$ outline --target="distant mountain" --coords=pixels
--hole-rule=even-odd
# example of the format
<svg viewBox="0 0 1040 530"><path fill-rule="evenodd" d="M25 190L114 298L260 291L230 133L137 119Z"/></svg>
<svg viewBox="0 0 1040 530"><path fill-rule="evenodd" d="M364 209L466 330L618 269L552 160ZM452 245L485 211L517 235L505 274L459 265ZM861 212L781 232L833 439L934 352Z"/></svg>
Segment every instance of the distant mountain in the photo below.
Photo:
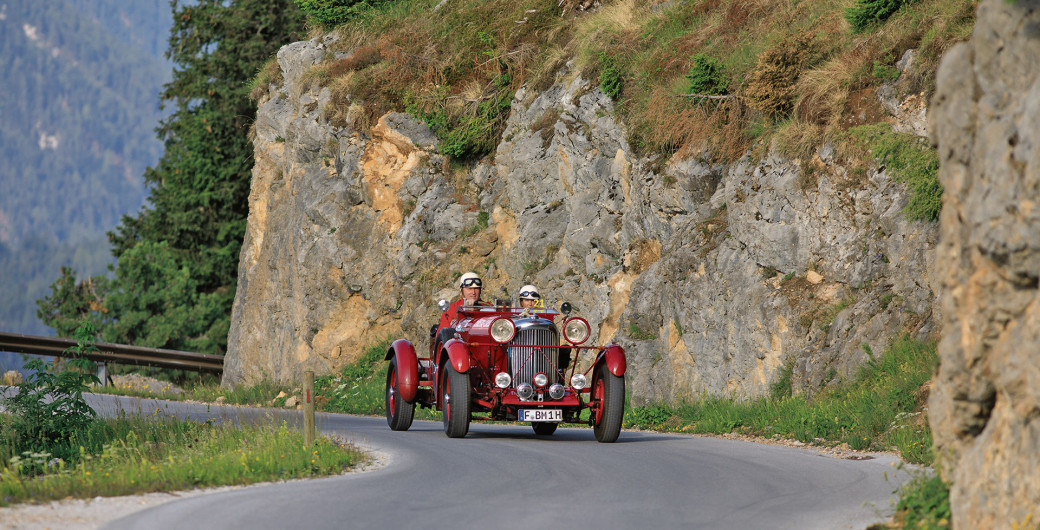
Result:
<svg viewBox="0 0 1040 530"><path fill-rule="evenodd" d="M171 65L163 56L172 21L169 0L0 0L0 133L0 330L28 333L48 332L35 316L35 300L49 293L49 285L58 277L61 264L74 267L81 275L102 273L111 260L104 232L115 227L121 216L140 209L147 194L142 174L161 157L162 145L154 131L163 115L159 108L159 92L171 76ZM12 361L0 358L0 369Z"/></svg>

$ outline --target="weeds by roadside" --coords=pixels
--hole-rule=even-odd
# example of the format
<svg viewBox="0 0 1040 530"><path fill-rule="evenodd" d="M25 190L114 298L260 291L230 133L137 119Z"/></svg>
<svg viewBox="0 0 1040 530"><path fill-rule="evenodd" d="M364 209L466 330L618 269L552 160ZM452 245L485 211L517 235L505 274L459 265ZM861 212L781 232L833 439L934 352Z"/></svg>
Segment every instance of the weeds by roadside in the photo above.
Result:
<svg viewBox="0 0 1040 530"><path fill-rule="evenodd" d="M0 445L0 506L25 502L41 502L69 497L87 498L157 491L171 491L276 480L322 476L341 472L359 462L362 457L356 449L341 446L326 438L320 438L311 449L304 446L302 433L289 428L286 424L254 426L213 425L207 422L182 421L173 418L127 417L100 421L76 438L79 455L72 461L56 458L48 451L27 451L11 455L9 446Z"/></svg>
<svg viewBox="0 0 1040 530"><path fill-rule="evenodd" d="M82 397L89 384L100 382L89 371L91 363L75 357L70 361L50 366L36 358L25 364L31 373L12 396L2 398L7 412L0 415L0 506L29 501L37 502L70 497L85 498L257 482L333 474L353 465L362 457L356 449L339 445L324 437L310 448L304 446L302 433L290 430L287 425L217 425L159 417L122 416L115 419L101 419ZM69 352L81 354L95 350L94 328L88 322L76 330L77 345ZM256 399L262 389L245 389L241 399Z"/></svg>
<svg viewBox="0 0 1040 530"><path fill-rule="evenodd" d="M748 401L713 398L671 406L659 403L633 409L626 416L626 426L658 430L723 434L733 432L755 436L792 438L807 443L826 445L846 444L856 450L897 450L906 462L929 465L932 461L930 430L921 411L923 405L922 386L930 378L937 359L935 343L922 343L903 336L898 339L879 357L869 360L854 380L825 390L811 399L798 395L791 396L789 383L774 385L774 396Z"/></svg>

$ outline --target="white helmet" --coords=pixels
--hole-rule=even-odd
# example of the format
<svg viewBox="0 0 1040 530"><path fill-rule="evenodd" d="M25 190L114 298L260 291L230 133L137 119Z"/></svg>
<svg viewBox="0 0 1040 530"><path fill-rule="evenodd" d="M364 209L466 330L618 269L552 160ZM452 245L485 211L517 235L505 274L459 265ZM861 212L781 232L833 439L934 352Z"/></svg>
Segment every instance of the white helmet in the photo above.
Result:
<svg viewBox="0 0 1040 530"><path fill-rule="evenodd" d="M475 287L479 288L483 286L480 278L476 273L472 272L467 272L462 275L459 280L459 288L468 287Z"/></svg>
<svg viewBox="0 0 1040 530"><path fill-rule="evenodd" d="M529 284L522 287L519 294L519 299L536 300L541 298L537 288L534 286Z"/></svg>

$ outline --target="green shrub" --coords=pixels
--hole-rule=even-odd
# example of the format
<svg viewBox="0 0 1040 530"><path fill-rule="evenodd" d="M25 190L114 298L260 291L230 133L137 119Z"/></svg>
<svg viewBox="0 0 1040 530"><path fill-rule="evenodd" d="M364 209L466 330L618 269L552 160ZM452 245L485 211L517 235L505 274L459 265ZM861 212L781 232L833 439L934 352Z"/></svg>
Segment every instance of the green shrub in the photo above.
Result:
<svg viewBox="0 0 1040 530"><path fill-rule="evenodd" d="M89 384L100 382L93 373L94 363L79 357L74 357L64 363L62 370L54 372L51 367L38 358L31 359L24 365L31 373L13 396L4 399L6 407L13 417L6 428L5 438L12 442L11 449L16 454L27 452L47 456L32 466L32 472L42 472L49 461L56 459L65 462L74 462L80 458L79 441L96 423L96 413L84 400L82 393L89 389ZM80 326L76 331L77 345L66 351L80 355L97 350L94 344L95 327L89 322Z"/></svg>
<svg viewBox="0 0 1040 530"><path fill-rule="evenodd" d="M902 528L949 528L951 515L949 500L949 486L937 475L928 476L921 474L902 487L900 491L900 497L897 507L896 519L902 522Z"/></svg>
<svg viewBox="0 0 1040 530"><path fill-rule="evenodd" d="M689 81L687 91L692 94L711 95L722 95L727 93L729 84L722 65L720 61L701 52L693 58L693 63L688 73L685 77Z"/></svg>
<svg viewBox="0 0 1040 530"><path fill-rule="evenodd" d="M603 53L600 57L600 70L599 81L601 90L611 99L616 101L621 95L623 88L623 74L621 68L612 57Z"/></svg>
<svg viewBox="0 0 1040 530"><path fill-rule="evenodd" d="M846 11L846 19L852 26L855 31L859 32L877 23L880 23L886 20L893 14L905 5L909 4L914 0L858 0L857 3Z"/></svg>
<svg viewBox="0 0 1040 530"><path fill-rule="evenodd" d="M939 163L937 151L924 139L912 135L894 132L888 124L858 126L850 130L850 134L863 146L871 150L873 157L886 166L892 173L895 180L907 184L911 193L911 198L903 212L909 220L937 221L941 209L943 189L937 178Z"/></svg>
<svg viewBox="0 0 1040 530"><path fill-rule="evenodd" d="M359 13L377 4L386 2L386 0L294 0L300 9L312 20L322 27L329 28L348 22Z"/></svg>

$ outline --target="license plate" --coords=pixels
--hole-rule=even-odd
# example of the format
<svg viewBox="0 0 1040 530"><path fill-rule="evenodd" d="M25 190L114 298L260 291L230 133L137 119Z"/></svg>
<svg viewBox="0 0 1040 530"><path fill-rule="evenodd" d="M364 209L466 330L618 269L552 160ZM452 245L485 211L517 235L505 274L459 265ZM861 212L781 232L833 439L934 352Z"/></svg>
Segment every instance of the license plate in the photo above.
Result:
<svg viewBox="0 0 1040 530"><path fill-rule="evenodd" d="M543 422L562 422L562 409L520 409L518 413L518 421Z"/></svg>

